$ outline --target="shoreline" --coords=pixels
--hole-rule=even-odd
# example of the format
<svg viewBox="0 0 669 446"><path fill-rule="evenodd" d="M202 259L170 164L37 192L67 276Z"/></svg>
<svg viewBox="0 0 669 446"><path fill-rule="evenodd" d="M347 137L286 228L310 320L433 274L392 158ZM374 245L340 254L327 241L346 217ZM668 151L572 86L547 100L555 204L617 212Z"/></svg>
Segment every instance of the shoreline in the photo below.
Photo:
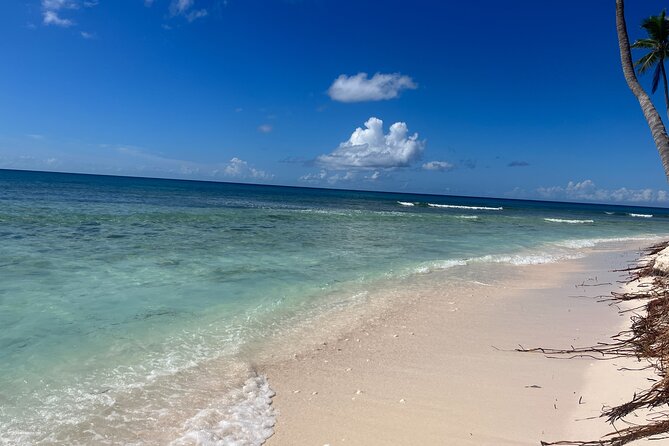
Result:
<svg viewBox="0 0 669 446"><path fill-rule="evenodd" d="M593 298L619 288L620 273L610 272L638 259L638 242L608 244L590 251L586 257L548 264L524 266L494 265L496 281L465 279L466 286L423 288L420 295L406 303L399 303L374 320L360 321L355 329L343 333L335 340L294 354L293 358L259 367L276 393L273 403L276 413L275 434L267 440L266 445L403 444L538 444L540 440L596 439L614 430L599 417L602 406L625 402L643 383L647 375L641 372L619 373L618 368L638 365L635 360L596 361L591 359L559 360L512 351L515 347L588 345L607 339L627 325L628 318Z"/></svg>

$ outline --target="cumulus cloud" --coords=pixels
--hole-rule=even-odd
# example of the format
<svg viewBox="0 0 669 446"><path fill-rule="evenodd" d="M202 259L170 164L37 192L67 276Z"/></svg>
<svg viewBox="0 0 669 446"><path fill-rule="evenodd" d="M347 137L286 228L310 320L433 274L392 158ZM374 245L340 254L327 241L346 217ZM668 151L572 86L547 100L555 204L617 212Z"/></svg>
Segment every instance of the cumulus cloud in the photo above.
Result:
<svg viewBox="0 0 669 446"><path fill-rule="evenodd" d="M331 153L317 157L316 162L324 167L335 170L343 170L353 168L372 169L406 167L420 158L424 149L424 141L419 141L417 132L409 136L407 125L403 122L397 122L391 125L388 134L384 134L383 121L373 116L365 122L365 128L357 128L348 140L342 143Z"/></svg>
<svg viewBox="0 0 669 446"><path fill-rule="evenodd" d="M273 178L273 176L262 170L260 170L250 166L247 162L236 157L234 157L229 162L221 171L218 170L213 173L221 172L226 176L233 178L241 178L243 179L248 178L262 180L268 180Z"/></svg>
<svg viewBox="0 0 669 446"><path fill-rule="evenodd" d="M328 90L328 94L332 100L343 102L351 102L374 101L392 99L398 97L401 91L408 89L416 89L417 85L411 77L397 73L387 74L377 73L369 79L367 73L362 72L355 75L349 76L343 74L336 78Z"/></svg>
<svg viewBox="0 0 669 446"><path fill-rule="evenodd" d="M592 180L587 179L580 182L569 181L566 186L541 187L536 190L539 196L546 199L555 199L559 200L564 199L590 201L616 202L639 203L656 203L669 201L669 195L666 191L660 190L654 190L649 188L643 189L629 189L625 187L610 190L606 189L598 188Z"/></svg>
<svg viewBox="0 0 669 446"><path fill-rule="evenodd" d="M426 170L437 171L447 171L451 170L455 167L453 164L443 161L430 161L422 165L422 169Z"/></svg>

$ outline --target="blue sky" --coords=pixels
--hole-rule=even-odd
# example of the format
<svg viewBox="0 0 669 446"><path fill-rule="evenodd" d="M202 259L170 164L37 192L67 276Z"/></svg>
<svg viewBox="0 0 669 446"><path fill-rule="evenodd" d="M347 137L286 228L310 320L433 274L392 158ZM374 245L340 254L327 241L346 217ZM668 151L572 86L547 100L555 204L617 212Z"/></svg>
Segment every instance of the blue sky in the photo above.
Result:
<svg viewBox="0 0 669 446"><path fill-rule="evenodd" d="M499 2L276 0L35 0L0 4L0 168L11 168L434 193L669 205L668 186L654 145L636 100L627 88L620 70L612 0L552 2L527 1ZM644 16L658 13L665 5L658 1L629 2L627 16L632 39L642 36L639 23ZM656 98L661 114L665 111L658 91Z"/></svg>

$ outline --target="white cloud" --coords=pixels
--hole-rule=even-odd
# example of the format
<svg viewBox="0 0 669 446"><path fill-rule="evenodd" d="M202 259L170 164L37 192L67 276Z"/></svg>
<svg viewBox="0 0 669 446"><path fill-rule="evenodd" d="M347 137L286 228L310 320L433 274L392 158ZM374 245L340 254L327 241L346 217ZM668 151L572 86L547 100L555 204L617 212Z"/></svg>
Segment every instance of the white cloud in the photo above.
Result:
<svg viewBox="0 0 669 446"><path fill-rule="evenodd" d="M171 16L181 16L185 17L188 22L192 22L200 18L206 17L208 15L208 11L205 9L193 9L196 0L172 0L169 8Z"/></svg>
<svg viewBox="0 0 669 446"><path fill-rule="evenodd" d="M188 21L188 22L192 22L197 19L207 17L208 13L206 9L202 9L198 10L192 11L186 14L185 16Z"/></svg>
<svg viewBox="0 0 669 446"><path fill-rule="evenodd" d="M79 34L83 37L82 38L90 40L91 39L95 39L95 35L92 33L83 31Z"/></svg>
<svg viewBox="0 0 669 446"><path fill-rule="evenodd" d="M223 171L218 170L214 173L222 172L226 176L234 178L243 178L241 179L249 178L263 180L268 180L273 178L273 175L261 170L249 166L247 162L236 157L233 157L230 161L222 170Z"/></svg>
<svg viewBox="0 0 669 446"><path fill-rule="evenodd" d="M643 203L650 203L669 202L669 193L663 190L654 190L649 188L643 189L629 189L625 187L617 189L606 189L598 188L592 180L587 179L580 182L571 181L565 186L540 187L536 191L540 197L547 199L555 199L559 200L564 199L589 201L612 202Z"/></svg>
<svg viewBox="0 0 669 446"><path fill-rule="evenodd" d="M342 143L332 153L317 157L316 162L329 169L340 170L355 168L371 169L386 168L406 167L420 158L424 148L424 141L418 140L418 134L408 135L407 125L403 122L397 122L390 126L389 133L384 135L383 121L372 116L365 124L365 128L357 128L348 140Z"/></svg>
<svg viewBox="0 0 669 446"><path fill-rule="evenodd" d="M43 23L46 25L53 25L63 27L68 27L73 25L75 23L71 20L61 18L56 11L52 10L45 10L43 13Z"/></svg>
<svg viewBox="0 0 669 446"><path fill-rule="evenodd" d="M407 89L416 89L417 86L411 77L397 73L388 74L376 73L372 78L368 78L367 73L362 72L355 75L349 76L343 74L336 78L332 85L328 88L328 95L334 100L342 102L350 102L373 101L392 99L398 97L401 91Z"/></svg>
<svg viewBox="0 0 669 446"><path fill-rule="evenodd" d="M170 6L170 10L173 15L177 15L182 14L192 7L194 3L194 0L173 0Z"/></svg>
<svg viewBox="0 0 669 446"><path fill-rule="evenodd" d="M430 161L422 165L422 169L426 170L437 171L448 171L453 169L454 165L450 163L443 161Z"/></svg>
<svg viewBox="0 0 669 446"><path fill-rule="evenodd" d="M49 10L56 11L62 9L76 9L79 7L78 3L74 0L42 0L41 4L44 11L45 10Z"/></svg>
<svg viewBox="0 0 669 446"><path fill-rule="evenodd" d="M318 173L311 173L304 175L299 178L300 181L310 183L327 183L332 185L341 182L348 182L353 181L357 179L357 174L352 171L341 172L331 173L325 170L322 170ZM374 175L372 173L372 178ZM366 179L369 177L365 177Z"/></svg>
<svg viewBox="0 0 669 446"><path fill-rule="evenodd" d="M311 182L318 182L326 179L328 174L326 170L322 170L318 173L309 173L304 175L299 178L300 181Z"/></svg>
<svg viewBox="0 0 669 446"><path fill-rule="evenodd" d="M59 14L64 10L76 10L82 7L89 8L99 5L97 0L41 0L41 5L43 21L43 25L50 25L62 27L69 27L75 25L74 21L68 18L64 18Z"/></svg>
<svg viewBox="0 0 669 446"><path fill-rule="evenodd" d="M268 124L263 124L258 127L258 131L262 133L270 133L273 129L272 125Z"/></svg>

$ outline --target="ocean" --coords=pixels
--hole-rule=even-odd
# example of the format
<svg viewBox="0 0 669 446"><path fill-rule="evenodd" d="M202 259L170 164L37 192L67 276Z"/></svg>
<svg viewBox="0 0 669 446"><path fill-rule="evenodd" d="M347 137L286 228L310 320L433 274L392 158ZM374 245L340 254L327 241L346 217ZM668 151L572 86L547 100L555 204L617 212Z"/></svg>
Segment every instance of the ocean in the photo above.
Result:
<svg viewBox="0 0 669 446"><path fill-rule="evenodd" d="M602 242L631 240L643 246L669 234L669 209L428 195L352 191L121 177L0 170L0 444L261 444L271 433L276 419L270 403L273 392L267 378L257 372L258 364L289 352L300 342L316 342L323 328L345 326L370 311L392 304L393 290L409 282L419 288L422 281L450 279L438 273L457 267L466 272L468 265L529 265L579 257Z"/></svg>

